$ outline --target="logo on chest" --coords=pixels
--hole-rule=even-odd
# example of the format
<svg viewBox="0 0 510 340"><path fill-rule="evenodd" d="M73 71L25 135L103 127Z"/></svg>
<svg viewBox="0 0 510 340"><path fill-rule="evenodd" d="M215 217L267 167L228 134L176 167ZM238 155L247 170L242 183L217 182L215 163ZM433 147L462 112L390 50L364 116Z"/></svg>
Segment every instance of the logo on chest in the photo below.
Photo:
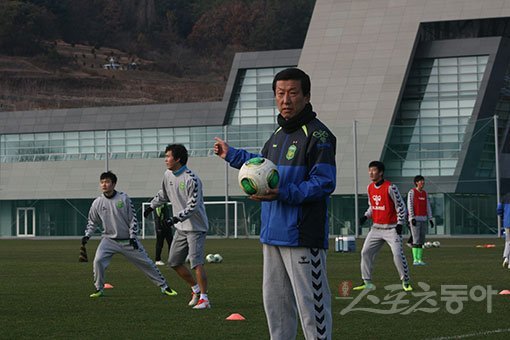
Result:
<svg viewBox="0 0 510 340"><path fill-rule="evenodd" d="M297 149L296 145L292 144L294 145L289 146L289 147L286 154L286 159L288 160L292 160L295 156Z"/></svg>
<svg viewBox="0 0 510 340"><path fill-rule="evenodd" d="M380 205L382 199L381 195L372 195L372 199L375 204L375 205L372 206L373 211L374 210L385 210L385 205Z"/></svg>

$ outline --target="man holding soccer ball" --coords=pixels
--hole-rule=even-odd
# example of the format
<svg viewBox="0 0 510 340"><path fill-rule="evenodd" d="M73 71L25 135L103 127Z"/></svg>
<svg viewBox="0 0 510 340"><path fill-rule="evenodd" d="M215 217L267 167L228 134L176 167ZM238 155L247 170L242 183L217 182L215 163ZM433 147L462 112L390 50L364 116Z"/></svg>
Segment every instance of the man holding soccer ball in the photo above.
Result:
<svg viewBox="0 0 510 340"><path fill-rule="evenodd" d="M289 68L278 73L273 80L273 89L279 114L277 118L279 127L264 145L260 155L250 153L244 150L231 147L220 138L216 138L214 152L238 169L249 159L262 156L270 160L277 166L279 174L278 188L267 190L265 194L250 195L250 198L262 202L261 213L261 232L260 239L263 245L263 300L271 339L292 339L296 337L299 313L301 325L306 339L330 339L332 330L331 299L326 270L326 250L328 246L328 233L327 202L336 185L336 167L335 162L336 138L324 124L318 120L310 102L310 89L311 85L309 76L298 68Z"/></svg>

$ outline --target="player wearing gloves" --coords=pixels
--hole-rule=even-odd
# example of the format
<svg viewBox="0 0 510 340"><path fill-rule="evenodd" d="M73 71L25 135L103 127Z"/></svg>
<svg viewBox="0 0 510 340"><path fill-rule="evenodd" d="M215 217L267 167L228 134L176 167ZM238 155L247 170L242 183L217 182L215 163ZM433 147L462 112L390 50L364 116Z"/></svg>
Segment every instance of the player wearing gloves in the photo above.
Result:
<svg viewBox="0 0 510 340"><path fill-rule="evenodd" d="M165 239L168 246L168 250L170 250L171 245L173 238L171 224L170 226L167 222L170 216L169 207L164 205L157 207L154 211L154 219L156 234L156 242L155 261L156 265L162 265L166 264L162 261L161 255L164 247Z"/></svg>
<svg viewBox="0 0 510 340"><path fill-rule="evenodd" d="M161 189L144 212L144 217L148 217L151 212L158 207L169 202L172 204L173 216L167 222L168 226L172 225L176 228L169 254L168 265L175 270L177 274L189 284L192 290L192 297L189 303L195 309L211 308L207 293L207 279L205 270L203 266L205 255L205 242L208 224L203 197L201 180L187 167L188 153L185 147L180 144L167 145L165 152L165 162L168 170L165 172ZM185 265L186 257L190 258L190 265L196 275L196 280Z"/></svg>
<svg viewBox="0 0 510 340"><path fill-rule="evenodd" d="M427 229L427 221L429 221L431 227L435 227L434 226L429 198L427 192L423 190L425 183L424 176L418 175L414 179L414 183L416 187L408 191L407 202L409 223L413 242L412 243L413 265L425 265L422 259L423 253L423 243L424 245Z"/></svg>
<svg viewBox="0 0 510 340"><path fill-rule="evenodd" d="M369 206L365 214L360 219L360 225L367 221L368 218L372 218L373 224L365 240L361 253L361 272L363 281L361 285L353 288L352 290L375 289L371 276L376 255L384 244L385 242L389 244L393 255L394 263L399 273L404 291L412 291L407 263L402 246L402 228L405 221L406 212L405 203L401 196L397 187L383 178L385 168L383 163L378 161L372 161L369 165L369 176L372 183L367 187Z"/></svg>
<svg viewBox="0 0 510 340"><path fill-rule="evenodd" d="M503 255L503 267L508 267L510 270L510 264L509 266L510 258L510 193L507 193L502 199L502 200L498 205L497 210L497 214L502 217L503 226L505 230L505 245Z"/></svg>
<svg viewBox="0 0 510 340"><path fill-rule="evenodd" d="M96 251L93 266L96 291L89 297L96 298L102 296L105 281L104 274L114 254L120 253L141 270L154 283L161 288L162 293L169 296L178 295L175 291L169 287L166 280L146 252L142 244L138 242L137 235L138 229L136 216L129 196L124 193L115 191L117 180L116 175L109 171L101 174L100 179L100 187L103 194L94 200L90 209L88 217L88 223L85 231L85 235L82 239L82 245L86 244L97 227L102 224L103 229L102 238Z"/></svg>

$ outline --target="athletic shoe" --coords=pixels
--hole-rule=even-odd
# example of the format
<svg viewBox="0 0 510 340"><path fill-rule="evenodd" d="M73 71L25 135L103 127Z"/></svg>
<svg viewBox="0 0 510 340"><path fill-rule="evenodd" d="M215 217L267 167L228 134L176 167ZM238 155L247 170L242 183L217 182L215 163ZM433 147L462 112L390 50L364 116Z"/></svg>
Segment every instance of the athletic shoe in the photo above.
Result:
<svg viewBox="0 0 510 340"><path fill-rule="evenodd" d="M199 294L192 292L192 296L191 299L188 304L190 306L195 306L199 301L200 294L198 293Z"/></svg>
<svg viewBox="0 0 510 340"><path fill-rule="evenodd" d="M507 258L505 258L502 265L504 267L502 268L508 267L510 270L510 266L508 266L509 262Z"/></svg>
<svg viewBox="0 0 510 340"><path fill-rule="evenodd" d="M104 295L103 290L96 290L96 292L95 292L91 294L90 293L90 298L98 298L103 296Z"/></svg>
<svg viewBox="0 0 510 340"><path fill-rule="evenodd" d="M404 283L403 281L402 286L404 291L407 292L413 291L413 289L411 285L409 284L411 283Z"/></svg>
<svg viewBox="0 0 510 340"><path fill-rule="evenodd" d="M195 309L210 309L211 307L209 300L201 299L200 299L197 304L192 308Z"/></svg>
<svg viewBox="0 0 510 340"><path fill-rule="evenodd" d="M178 294L178 293L169 287L168 287L164 289L161 289L162 294L169 296L174 296Z"/></svg>
<svg viewBox="0 0 510 340"><path fill-rule="evenodd" d="M406 245L410 248L412 248L412 243L406 243Z"/></svg>
<svg viewBox="0 0 510 340"><path fill-rule="evenodd" d="M361 285L351 288L355 291L358 291L367 289L368 290L374 290L376 289L375 285L370 282L368 283L363 282Z"/></svg>
<svg viewBox="0 0 510 340"><path fill-rule="evenodd" d="M422 261L415 261L414 260L413 265L418 266L422 266L426 265L426 263Z"/></svg>
<svg viewBox="0 0 510 340"><path fill-rule="evenodd" d="M160 260L158 261L156 261L155 264L159 266L162 266L166 264L162 261Z"/></svg>

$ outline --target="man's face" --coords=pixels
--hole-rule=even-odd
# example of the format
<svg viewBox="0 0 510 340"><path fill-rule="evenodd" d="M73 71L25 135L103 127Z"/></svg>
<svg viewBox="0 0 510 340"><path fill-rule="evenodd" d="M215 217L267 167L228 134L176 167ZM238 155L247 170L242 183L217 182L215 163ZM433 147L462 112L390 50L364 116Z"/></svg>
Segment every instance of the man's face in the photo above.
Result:
<svg viewBox="0 0 510 340"><path fill-rule="evenodd" d="M181 166L179 162L179 159L174 159L172 152L173 151L167 151L165 154L165 163L167 167L168 170L174 171L178 170Z"/></svg>
<svg viewBox="0 0 510 340"><path fill-rule="evenodd" d="M107 178L105 179L101 179L100 182L100 187L102 192L108 195L112 194L114 190L115 186L115 183L112 182L111 179Z"/></svg>
<svg viewBox="0 0 510 340"><path fill-rule="evenodd" d="M422 190L424 188L425 182L424 180L419 180L421 181L416 182L416 186L418 190Z"/></svg>
<svg viewBox="0 0 510 340"><path fill-rule="evenodd" d="M382 178L383 173L379 171L380 170L376 167L369 167L368 171L369 177L372 182L377 182L381 180Z"/></svg>
<svg viewBox="0 0 510 340"><path fill-rule="evenodd" d="M283 118L287 120L295 116L301 112L305 106L310 100L310 96L305 96L302 91L301 86L301 80L279 80L276 82L275 93L276 103L279 111L283 117Z"/></svg>

